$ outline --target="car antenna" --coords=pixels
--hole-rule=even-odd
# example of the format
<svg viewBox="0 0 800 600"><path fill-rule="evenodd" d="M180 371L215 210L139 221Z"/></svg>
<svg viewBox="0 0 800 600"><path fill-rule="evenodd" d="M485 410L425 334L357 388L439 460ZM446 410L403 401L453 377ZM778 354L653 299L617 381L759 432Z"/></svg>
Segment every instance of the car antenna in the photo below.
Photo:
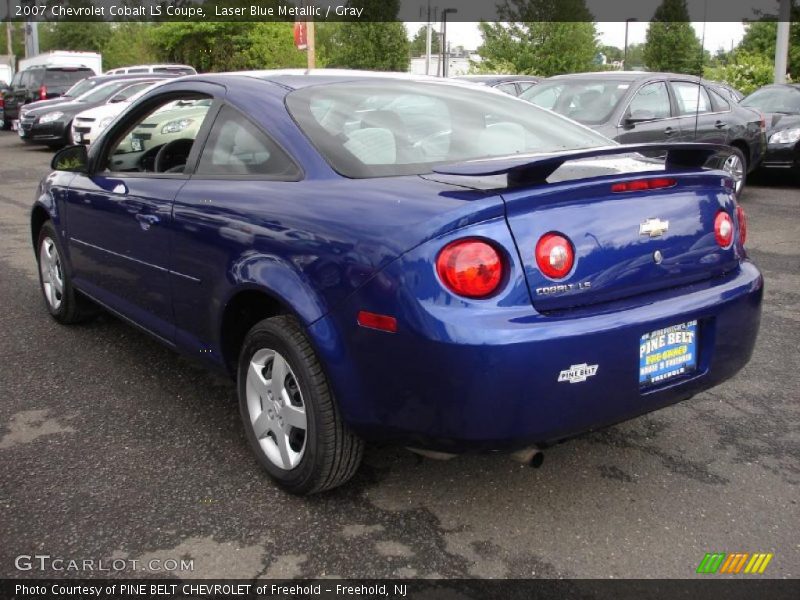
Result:
<svg viewBox="0 0 800 600"><path fill-rule="evenodd" d="M703 77L703 72L705 49L705 37L707 13L707 0L704 0L704 16L702 33L701 38L700 65L700 74L698 82L698 87L696 101L695 124L693 140L697 142L697 134L699 115L700 94L701 90L701 84Z"/></svg>

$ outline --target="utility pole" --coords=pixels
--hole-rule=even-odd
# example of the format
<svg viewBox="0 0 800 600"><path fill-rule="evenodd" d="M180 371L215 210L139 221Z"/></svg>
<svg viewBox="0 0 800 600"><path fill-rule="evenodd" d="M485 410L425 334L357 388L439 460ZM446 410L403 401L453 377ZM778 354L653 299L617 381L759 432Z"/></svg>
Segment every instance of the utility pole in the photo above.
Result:
<svg viewBox="0 0 800 600"><path fill-rule="evenodd" d="M431 12L430 0L428 0L427 7L427 16L426 35L425 74L429 75L430 73L431 51L432 47L432 35Z"/></svg>
<svg viewBox="0 0 800 600"><path fill-rule="evenodd" d="M316 64L315 47L315 24L313 20L309 20L307 23L307 69L314 69Z"/></svg>
<svg viewBox="0 0 800 600"><path fill-rule="evenodd" d="M12 11L11 0L7 0L7 17L6 26L7 48L7 53L10 57L13 56L13 43L12 39L13 35L13 25L11 19Z"/></svg>
<svg viewBox="0 0 800 600"><path fill-rule="evenodd" d="M791 0L780 0L775 54L774 69L774 83L786 83L787 60L791 19Z"/></svg>

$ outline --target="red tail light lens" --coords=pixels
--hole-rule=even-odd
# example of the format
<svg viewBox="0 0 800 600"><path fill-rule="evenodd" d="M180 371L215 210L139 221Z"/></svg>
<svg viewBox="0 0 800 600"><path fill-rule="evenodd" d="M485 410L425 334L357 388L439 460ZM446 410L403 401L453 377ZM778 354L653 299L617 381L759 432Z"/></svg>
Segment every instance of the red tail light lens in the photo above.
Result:
<svg viewBox="0 0 800 600"><path fill-rule="evenodd" d="M764 113L759 111L760 117L760 130L763 134L764 133L766 132L766 117Z"/></svg>
<svg viewBox="0 0 800 600"><path fill-rule="evenodd" d="M39 91L40 99L43 100L47 99L47 90L46 86L42 85Z"/></svg>
<svg viewBox="0 0 800 600"><path fill-rule="evenodd" d="M738 223L739 229L739 236L740 242L743 246L746 242L747 234L747 217L744 210L741 205L738 205L736 209L736 215Z"/></svg>
<svg viewBox="0 0 800 600"><path fill-rule="evenodd" d="M447 288L458 295L470 298L484 298L493 294L499 287L503 279L505 268L504 262L499 252L489 243L473 239L462 239L449 244L442 249L437 259L436 267L438 275Z"/></svg>
<svg viewBox="0 0 800 600"><path fill-rule="evenodd" d="M714 226L715 238L720 247L727 248L731 245L733 238L733 222L729 214L724 211L720 211L715 218Z"/></svg>
<svg viewBox="0 0 800 600"><path fill-rule="evenodd" d="M535 254L537 265L541 272L548 277L554 279L559 279L565 277L572 269L574 262L574 250L570 241L565 237L559 234L550 232L541 237L536 246Z"/></svg>
<svg viewBox="0 0 800 600"><path fill-rule="evenodd" d="M1 94L0 97L0 108L4 108L4 98Z"/></svg>
<svg viewBox="0 0 800 600"><path fill-rule="evenodd" d="M611 191L615 193L661 189L672 187L676 185L677 181L672 178L655 178L651 179L637 180L612 184Z"/></svg>

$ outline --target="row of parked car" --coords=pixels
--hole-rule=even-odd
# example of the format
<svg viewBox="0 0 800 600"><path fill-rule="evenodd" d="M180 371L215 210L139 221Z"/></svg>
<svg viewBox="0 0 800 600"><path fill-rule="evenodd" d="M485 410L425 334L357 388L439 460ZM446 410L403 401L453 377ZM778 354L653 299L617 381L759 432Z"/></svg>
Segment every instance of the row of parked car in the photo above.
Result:
<svg viewBox="0 0 800 600"><path fill-rule="evenodd" d="M725 166L734 177L738 191L743 187L748 173L758 168L791 169L800 176L800 84L767 85L747 96L726 84L673 73L631 72L611 71L564 75L543 79L526 76L498 75L463 76L459 78L506 92L575 120L621 143L666 142L684 142L691 141L726 144L735 149Z"/></svg>
<svg viewBox="0 0 800 600"><path fill-rule="evenodd" d="M184 65L141 65L115 69L103 75L95 75L92 69L85 66L37 65L17 73L10 85L0 91L0 121L3 129L14 129L25 142L47 145L55 149L71 143L88 143L140 93L164 80L197 73L192 67Z"/></svg>
<svg viewBox="0 0 800 600"><path fill-rule="evenodd" d="M728 85L679 74L613 71L564 75L543 79L531 76L499 75L462 76L455 78L497 89L563 115L621 143L678 142L692 141L727 144L733 151L724 166L734 178L737 192L741 191L749 172L761 167L800 170L800 86L795 84L765 86L746 97ZM23 141L57 148L72 143L90 144L124 108L151 87L166 79L195 72L193 68L181 65L144 65L117 69L97 77L86 67L35 67L18 74L11 87L0 96L0 121L5 129L15 129Z"/></svg>

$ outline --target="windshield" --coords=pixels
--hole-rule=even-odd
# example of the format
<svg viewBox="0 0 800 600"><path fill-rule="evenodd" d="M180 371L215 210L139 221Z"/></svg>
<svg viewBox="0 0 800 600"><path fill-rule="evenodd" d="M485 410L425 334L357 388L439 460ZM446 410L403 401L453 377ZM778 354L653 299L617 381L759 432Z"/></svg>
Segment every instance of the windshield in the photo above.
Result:
<svg viewBox="0 0 800 600"><path fill-rule="evenodd" d="M89 79L83 79L71 87L65 94L66 97L73 97L77 98L95 87L99 83L95 80Z"/></svg>
<svg viewBox="0 0 800 600"><path fill-rule="evenodd" d="M763 112L772 113L787 113L791 114L800 113L800 90L786 87L787 88L763 88L758 90L742 100L740 104L747 107L757 108Z"/></svg>
<svg viewBox="0 0 800 600"><path fill-rule="evenodd" d="M581 123L595 125L603 123L609 118L630 87L630 83L622 80L582 80L556 80L549 82L542 82L533 87L529 88L521 94L520 98L568 117Z"/></svg>
<svg viewBox="0 0 800 600"><path fill-rule="evenodd" d="M128 101L141 92L153 86L153 82L149 81L135 84L123 89L111 98L109 102L114 103Z"/></svg>
<svg viewBox="0 0 800 600"><path fill-rule="evenodd" d="M318 85L291 92L286 99L287 108L298 124L333 168L347 177L361 178L429 173L438 164L523 153L539 153L611 145L611 141L593 131L506 95L477 88L431 83L389 81Z"/></svg>
<svg viewBox="0 0 800 600"><path fill-rule="evenodd" d="M129 81L122 80L104 84L85 93L77 99L81 102L92 103L102 102L109 98L126 85L130 85Z"/></svg>

